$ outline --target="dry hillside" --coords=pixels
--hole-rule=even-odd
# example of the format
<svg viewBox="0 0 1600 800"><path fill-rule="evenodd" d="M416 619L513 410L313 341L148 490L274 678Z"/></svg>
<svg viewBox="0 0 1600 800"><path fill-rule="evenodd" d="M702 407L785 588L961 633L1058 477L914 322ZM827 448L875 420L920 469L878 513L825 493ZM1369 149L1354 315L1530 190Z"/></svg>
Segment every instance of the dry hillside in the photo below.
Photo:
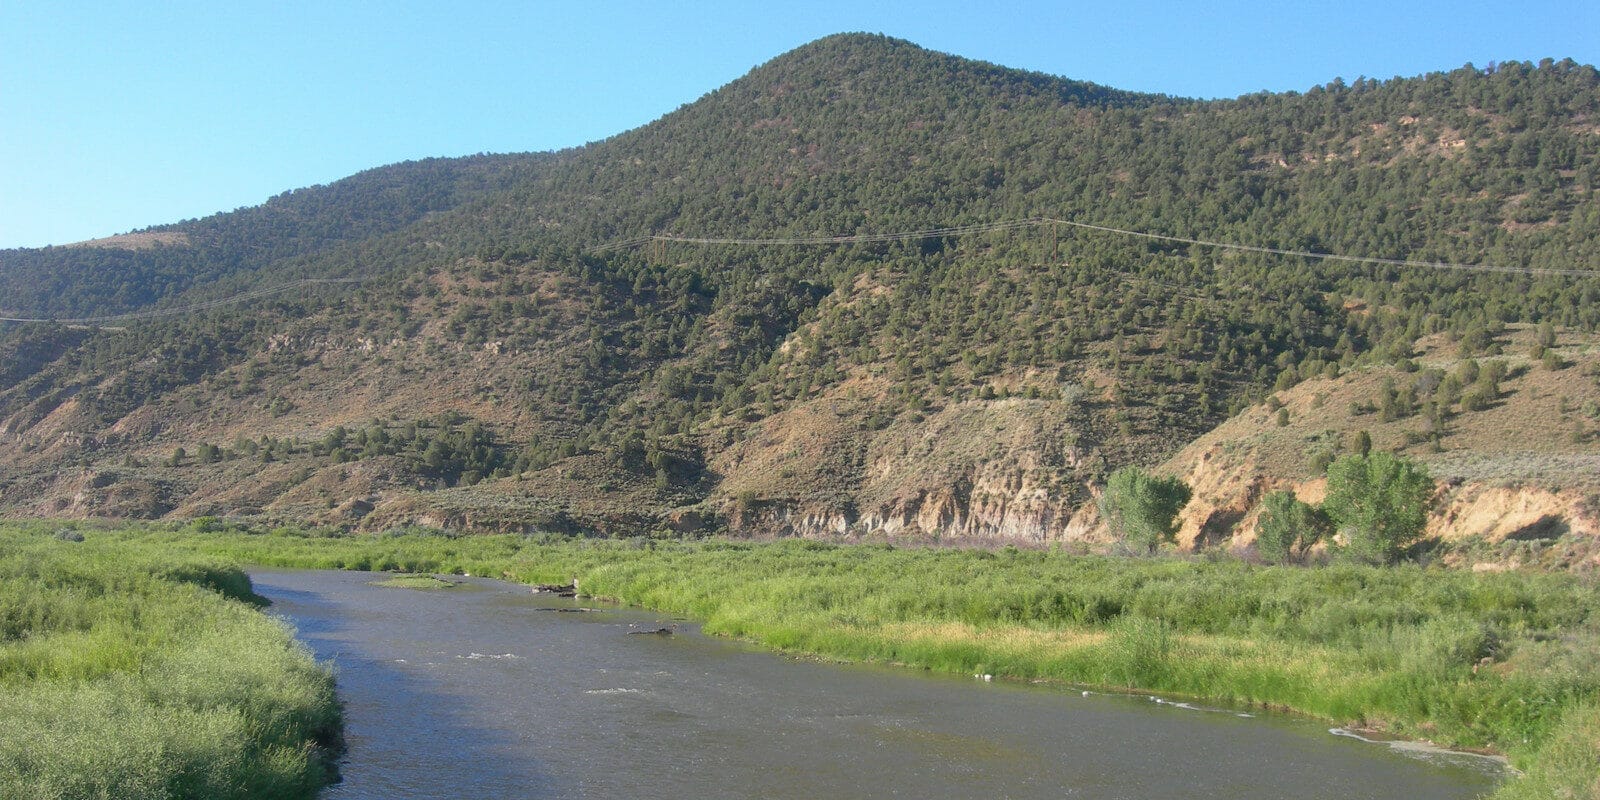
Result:
<svg viewBox="0 0 1600 800"><path fill-rule="evenodd" d="M1460 373L1467 360L1448 336L1434 335L1421 339L1405 368L1388 365L1352 369L1336 378L1317 378L1276 394L1187 445L1162 466L1164 472L1182 477L1195 488L1195 498L1184 512L1180 540L1189 546L1247 547L1254 537L1255 506L1267 492L1288 488L1310 503L1322 499L1321 465L1333 456L1352 450L1361 431L1369 434L1372 448L1396 452L1425 464L1440 487L1428 534L1445 542L1572 541L1579 556L1595 552L1600 533L1600 339L1568 332L1560 333L1548 356L1532 357L1539 349L1532 326L1513 326L1490 348L1500 354L1473 357L1481 371L1494 361L1505 365L1497 391L1479 410L1464 409L1459 401L1437 420L1421 409L1430 394L1418 393L1412 413L1383 412L1386 388L1403 396L1420 382L1424 389L1441 377Z"/></svg>

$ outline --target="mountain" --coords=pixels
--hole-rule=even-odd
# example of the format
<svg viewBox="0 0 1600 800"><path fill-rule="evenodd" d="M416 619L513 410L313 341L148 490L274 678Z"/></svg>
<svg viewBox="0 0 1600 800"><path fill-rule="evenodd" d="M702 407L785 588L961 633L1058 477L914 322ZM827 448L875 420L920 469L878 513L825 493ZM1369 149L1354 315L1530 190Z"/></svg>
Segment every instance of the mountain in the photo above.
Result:
<svg viewBox="0 0 1600 800"><path fill-rule="evenodd" d="M1485 361L1505 360L1517 331L1548 326L1567 361L1569 450L1587 458L1597 447L1583 401L1596 390L1584 359L1600 325L1600 72L1568 61L1500 66L1206 102L1127 92L938 54L889 37L845 34L803 46L647 126L571 151L401 163L227 213L80 246L0 252L2 316L57 319L0 327L0 506L12 513L156 517L210 515L323 522L377 529L413 524L609 533L715 529L1051 539L1095 536L1092 498L1107 472L1123 464L1160 465L1203 436L1253 437L1242 421L1315 381L1358 380L1416 363L1430 343ZM1450 439L1441 426L1426 441L1498 458L1522 446L1514 435ZM1384 260L1340 260L1208 246L1187 239Z"/></svg>

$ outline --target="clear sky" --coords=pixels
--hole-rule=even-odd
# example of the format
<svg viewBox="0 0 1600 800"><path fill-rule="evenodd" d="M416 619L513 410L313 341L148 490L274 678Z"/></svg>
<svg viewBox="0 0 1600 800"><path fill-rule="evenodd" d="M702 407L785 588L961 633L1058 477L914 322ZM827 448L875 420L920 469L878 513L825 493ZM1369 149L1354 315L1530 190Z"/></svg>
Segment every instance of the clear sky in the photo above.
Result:
<svg viewBox="0 0 1600 800"><path fill-rule="evenodd" d="M366 168L421 157L555 149L601 139L650 121L807 41L846 30L885 33L940 51L1127 89L1197 97L1229 97L1260 90L1302 90L1337 78L1409 76L1473 63L1570 57L1587 65L1600 61L1600 0L1257 2L904 2L538 2L372 3L231 0L227 2L73 2L0 0L0 248L65 243L252 205L287 189L328 182Z"/></svg>

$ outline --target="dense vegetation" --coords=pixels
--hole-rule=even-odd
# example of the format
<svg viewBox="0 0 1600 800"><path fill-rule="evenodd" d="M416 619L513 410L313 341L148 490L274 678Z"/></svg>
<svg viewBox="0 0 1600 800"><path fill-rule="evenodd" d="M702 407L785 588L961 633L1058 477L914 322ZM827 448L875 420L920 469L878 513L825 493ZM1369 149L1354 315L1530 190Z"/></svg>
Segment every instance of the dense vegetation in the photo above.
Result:
<svg viewBox="0 0 1600 800"><path fill-rule="evenodd" d="M1367 256L1568 269L1600 263L1599 72L1567 61L1468 68L1407 79L1338 81L1308 91L1205 102L1131 93L949 57L881 36L833 36L785 55L653 124L574 151L536 156L486 156L395 165L234 212L162 228L189 241L140 251L66 248L0 253L0 288L19 312L81 315L203 300L301 277L364 276L365 284L277 296L246 312L212 311L129 325L123 332L18 326L0 329L5 371L0 413L19 432L73 401L85 428L103 428L198 381L275 417L305 414L281 395L305 384L301 370L329 351L408 345L396 374L427 385L487 350L507 366L486 394L519 415L500 440L520 450L480 475L586 455L646 451L658 484L698 491L716 485L704 462L767 417L819 397L860 393L866 432L963 402L1018 396L1075 402L1081 449L1102 451L1111 467L1152 462L1269 391L1369 362L1404 362L1417 336L1445 330L1468 352L1492 352L1505 325L1522 321L1593 331L1600 327L1600 281L1590 278L1322 262L1047 227L823 247L662 244L601 250L605 244L651 234L764 236L877 233L1046 216L1169 235ZM1381 413L1447 416L1492 402L1491 386L1468 383L1449 401L1397 389ZM375 369L380 356L339 369Z"/></svg>
<svg viewBox="0 0 1600 800"><path fill-rule="evenodd" d="M1166 692L1216 701L1266 705L1453 744L1505 750L1531 777L1508 783L1504 797L1579 797L1596 780L1599 676L1591 667L1600 646L1600 595L1591 581L1564 574L1466 572L1351 564L1313 569L1252 566L1235 561L1117 559L1041 551L927 550L785 541L774 544L565 541L506 536L445 537L414 534L331 538L286 530L267 533L132 532L107 536L153 553L193 552L284 566L471 573L538 583L578 581L584 592L695 616L713 633L750 638L775 647L853 659L881 660L942 670Z"/></svg>
<svg viewBox="0 0 1600 800"><path fill-rule="evenodd" d="M0 524L0 731L0 796L17 800L98 797L134 800L312 797L331 777L330 747L337 743L339 715L330 674L317 666L284 626L256 611L248 577L239 568L209 558L139 555L97 534L36 524Z"/></svg>

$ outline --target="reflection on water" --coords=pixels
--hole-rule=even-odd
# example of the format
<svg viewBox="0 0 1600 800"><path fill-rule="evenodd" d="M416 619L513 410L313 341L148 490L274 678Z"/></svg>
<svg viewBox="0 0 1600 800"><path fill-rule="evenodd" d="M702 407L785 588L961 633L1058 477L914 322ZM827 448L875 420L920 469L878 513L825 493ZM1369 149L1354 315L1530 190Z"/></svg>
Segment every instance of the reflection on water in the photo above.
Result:
<svg viewBox="0 0 1600 800"><path fill-rule="evenodd" d="M705 636L681 621L674 636L627 636L669 622L649 612L607 608L588 613L539 613L580 607L572 601L532 595L523 587L475 579L455 589L424 591L370 586L368 572L254 572L256 586L322 658L334 662L346 711L348 756L329 798L976 798L1222 798L1435 799L1476 797L1494 788L1500 767L1489 760L1408 752L1327 733L1327 726L1273 715L1250 717L1223 709L925 674L900 668L802 662Z"/></svg>

